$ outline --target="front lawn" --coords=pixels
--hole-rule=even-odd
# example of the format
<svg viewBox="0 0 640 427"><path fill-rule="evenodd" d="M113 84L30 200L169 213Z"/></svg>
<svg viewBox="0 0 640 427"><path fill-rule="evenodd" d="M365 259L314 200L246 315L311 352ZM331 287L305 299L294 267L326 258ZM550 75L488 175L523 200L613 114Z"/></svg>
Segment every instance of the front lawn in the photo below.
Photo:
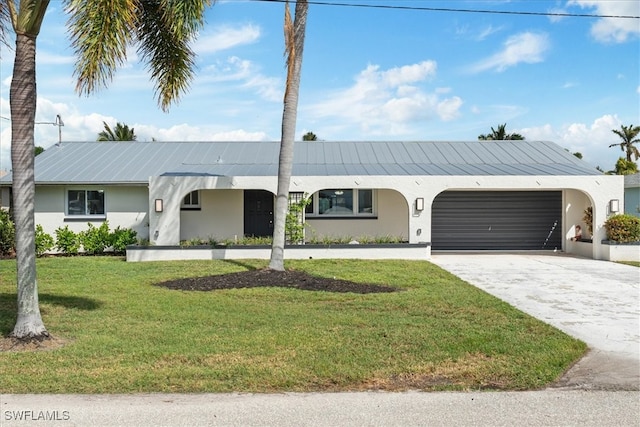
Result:
<svg viewBox="0 0 640 427"><path fill-rule="evenodd" d="M265 267L264 261L200 261L127 263L118 257L57 257L38 260L40 304L45 324L52 335L67 342L60 349L25 352L0 352L0 393L121 393L144 392L250 392L368 390L448 390L493 389L516 390L542 388L557 379L586 349L585 344L515 309L428 262L412 261L307 260L287 262L287 267L321 276L403 288L402 292L365 294L322 292L277 287L194 291L182 291L153 286L158 282L185 277L213 275ZM0 260L0 333L5 337L14 326L16 309L15 260Z"/></svg>

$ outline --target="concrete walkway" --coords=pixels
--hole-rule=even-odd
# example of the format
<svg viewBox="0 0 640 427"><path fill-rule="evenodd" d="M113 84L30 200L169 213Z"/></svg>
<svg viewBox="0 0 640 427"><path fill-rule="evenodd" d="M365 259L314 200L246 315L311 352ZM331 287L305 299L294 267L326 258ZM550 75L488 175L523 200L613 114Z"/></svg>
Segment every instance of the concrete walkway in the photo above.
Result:
<svg viewBox="0 0 640 427"><path fill-rule="evenodd" d="M640 390L640 268L605 261L599 261L554 253L482 254L453 254L443 253L432 255L432 262L485 291L587 343L591 350L562 380L560 386L590 389L607 389Z"/></svg>

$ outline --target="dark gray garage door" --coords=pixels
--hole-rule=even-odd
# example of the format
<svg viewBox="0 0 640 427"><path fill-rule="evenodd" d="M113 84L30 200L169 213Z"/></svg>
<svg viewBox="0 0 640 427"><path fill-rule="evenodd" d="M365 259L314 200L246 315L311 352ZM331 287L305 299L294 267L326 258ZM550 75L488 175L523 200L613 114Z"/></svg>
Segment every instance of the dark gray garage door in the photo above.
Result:
<svg viewBox="0 0 640 427"><path fill-rule="evenodd" d="M432 250L539 250L561 248L562 193L558 191L525 191L521 192L505 191L445 191L435 198L432 209Z"/></svg>

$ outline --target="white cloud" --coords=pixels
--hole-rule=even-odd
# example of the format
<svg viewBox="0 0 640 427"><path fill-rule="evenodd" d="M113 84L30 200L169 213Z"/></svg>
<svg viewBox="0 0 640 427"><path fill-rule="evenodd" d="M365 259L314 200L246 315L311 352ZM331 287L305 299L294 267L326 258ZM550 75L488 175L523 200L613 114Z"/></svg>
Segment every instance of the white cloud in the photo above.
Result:
<svg viewBox="0 0 640 427"><path fill-rule="evenodd" d="M255 64L251 61L232 56L223 61L217 61L205 69L203 73L198 74L196 78L200 85L209 85L210 83L231 82L237 82L242 87L246 89L251 89L260 95L263 99L274 102L282 101L283 93L283 84L280 78L270 77L263 75Z"/></svg>
<svg viewBox="0 0 640 427"><path fill-rule="evenodd" d="M574 82L567 82L561 87L564 89L568 89L579 86L578 85L578 84Z"/></svg>
<svg viewBox="0 0 640 427"><path fill-rule="evenodd" d="M501 72L520 63L536 63L544 61L544 55L550 47L548 36L542 33L525 32L509 37L506 41L502 50L491 56L471 66L471 72L480 72L492 69L496 71Z"/></svg>
<svg viewBox="0 0 640 427"><path fill-rule="evenodd" d="M612 133L612 129L619 129L622 122L616 115L604 115L594 120L591 124L581 123L572 123L566 124L559 128L555 128L548 124L538 127L524 128L517 131L523 135L529 140L546 140L553 141L572 152L582 152L584 160L605 170L613 169L616 161L623 153L617 148L609 148L610 144L617 142L619 138Z"/></svg>
<svg viewBox="0 0 640 427"><path fill-rule="evenodd" d="M609 42L620 43L625 42L633 37L638 37L640 34L640 28L637 19L625 18L600 18L591 27L591 35L597 40L601 42ZM616 16L640 16L640 3L636 0L571 0L566 4L571 5L577 5L583 8L595 8L597 14L601 15Z"/></svg>
<svg viewBox="0 0 640 427"><path fill-rule="evenodd" d="M247 24L241 27L235 28L228 26L217 27L215 31L210 33L203 33L199 35L193 47L194 51L199 55L210 54L229 49L237 46L249 44L256 42L261 37L261 30L258 26Z"/></svg>
<svg viewBox="0 0 640 427"><path fill-rule="evenodd" d="M454 119L458 117L460 108L463 103L462 99L456 96L444 100L438 103L437 107L437 111L440 118L444 121L449 121Z"/></svg>
<svg viewBox="0 0 640 427"><path fill-rule="evenodd" d="M485 40L485 39L494 34L502 30L504 28L502 27L494 27L490 25L484 29L476 36L476 40L481 41Z"/></svg>
<svg viewBox="0 0 640 427"><path fill-rule="evenodd" d="M435 117L445 120L450 120L458 115L462 100L455 96L443 99L442 95L450 92L450 88L436 88L429 92L423 86L436 75L437 65L434 61L424 61L419 63L383 70L378 65L370 65L357 76L353 85L347 88L323 95L324 99L304 109L305 114L313 120L322 119L329 123L333 121L338 122L339 126L327 124L327 128L342 129L356 126L359 134L395 136L409 133L411 124L424 122Z"/></svg>
<svg viewBox="0 0 640 427"><path fill-rule="evenodd" d="M186 124L179 124L166 129L143 125L135 125L134 128L139 141L150 141L154 139L158 141L262 141L267 139L265 132L250 132L240 129L225 131L217 130L204 126L193 126Z"/></svg>
<svg viewBox="0 0 640 427"><path fill-rule="evenodd" d="M566 17L562 16L557 16L560 15L565 14L568 12L564 9L560 8L552 8L548 10L548 13L553 14L557 14L555 15L549 16L549 20L552 22L558 22L564 19Z"/></svg>

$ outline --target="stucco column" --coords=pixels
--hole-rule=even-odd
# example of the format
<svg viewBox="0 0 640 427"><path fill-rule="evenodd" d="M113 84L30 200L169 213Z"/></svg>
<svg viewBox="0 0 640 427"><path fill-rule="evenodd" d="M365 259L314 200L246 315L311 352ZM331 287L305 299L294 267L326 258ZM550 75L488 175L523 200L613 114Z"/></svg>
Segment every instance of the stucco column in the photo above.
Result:
<svg viewBox="0 0 640 427"><path fill-rule="evenodd" d="M410 191L403 191L401 192L406 199L409 209L409 243L417 244L418 243L431 243L432 235L432 207L433 201L441 189L434 189L433 187L425 185L422 181L414 181Z"/></svg>
<svg viewBox="0 0 640 427"><path fill-rule="evenodd" d="M151 177L149 183L149 237L151 245L179 245L180 241L180 206L182 197L181 193L175 191L175 177ZM156 200L162 200L162 212L156 212Z"/></svg>

